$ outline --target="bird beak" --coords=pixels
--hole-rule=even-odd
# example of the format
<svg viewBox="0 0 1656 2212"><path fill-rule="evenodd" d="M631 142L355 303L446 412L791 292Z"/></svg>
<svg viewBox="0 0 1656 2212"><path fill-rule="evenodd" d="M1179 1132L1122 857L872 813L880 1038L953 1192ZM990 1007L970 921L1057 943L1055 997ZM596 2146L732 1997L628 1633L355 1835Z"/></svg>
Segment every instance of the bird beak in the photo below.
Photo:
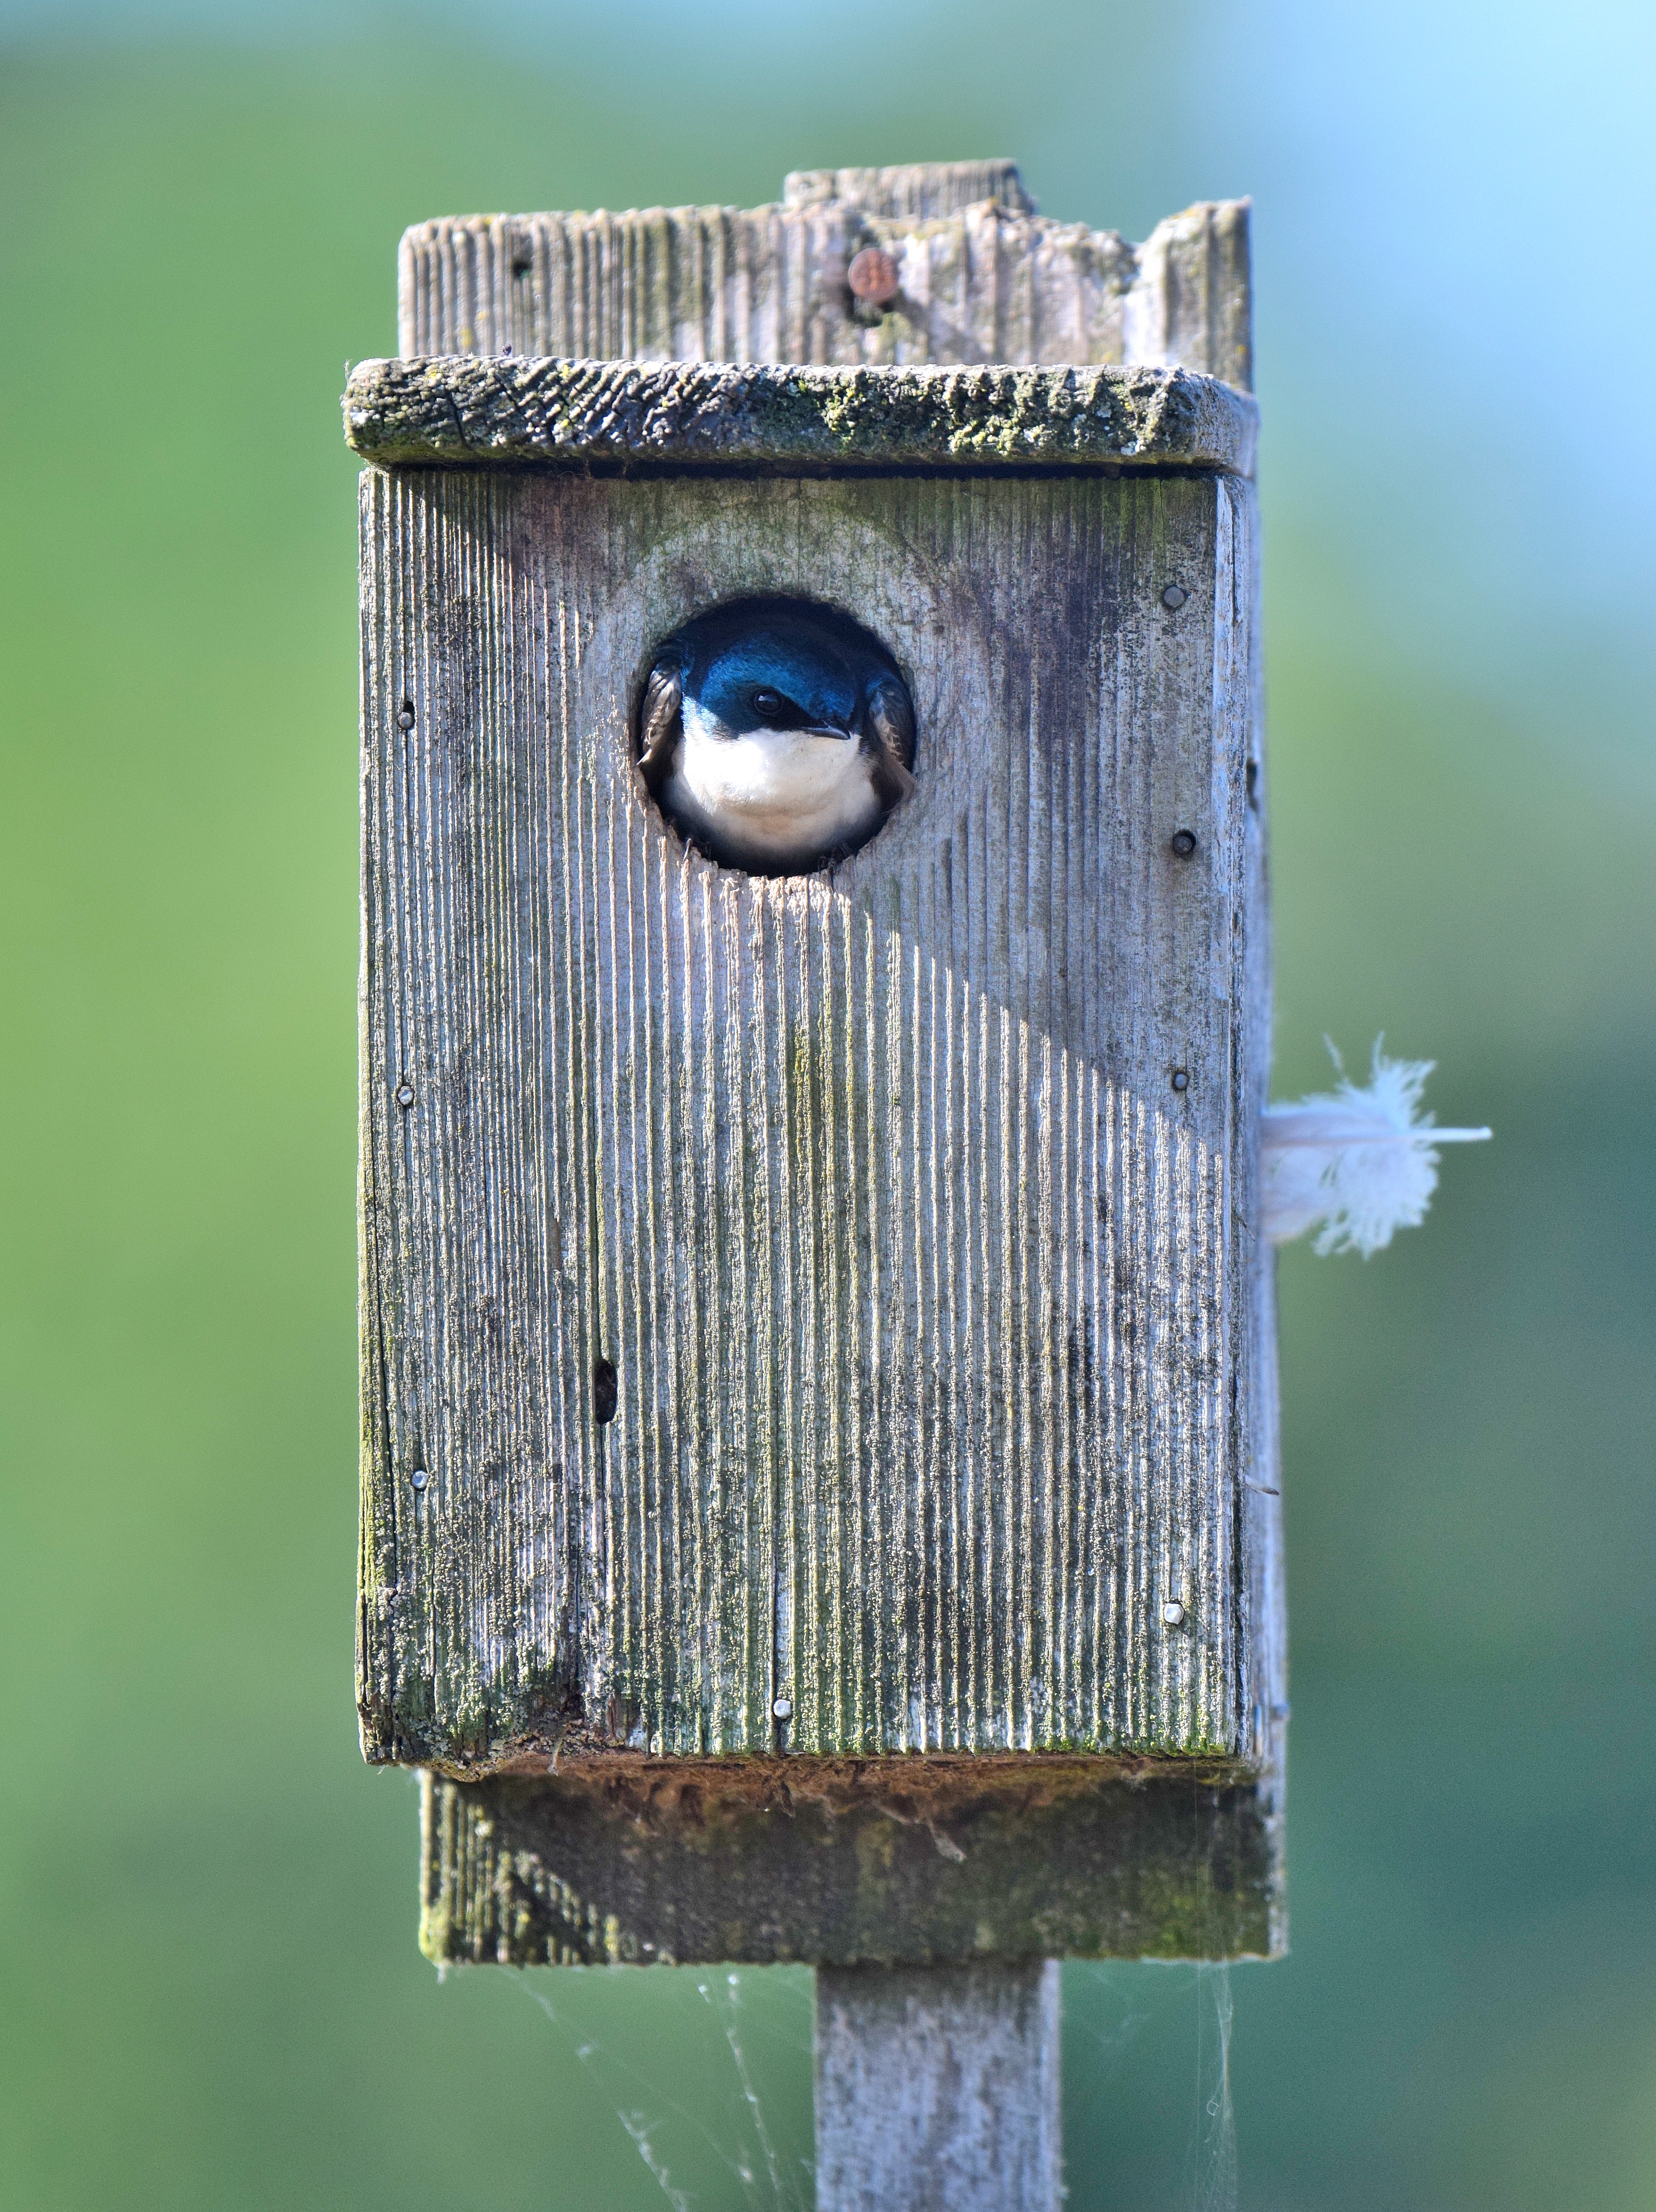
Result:
<svg viewBox="0 0 1656 2212"><path fill-rule="evenodd" d="M807 726L803 734L843 740L851 738L852 732L842 726Z"/></svg>

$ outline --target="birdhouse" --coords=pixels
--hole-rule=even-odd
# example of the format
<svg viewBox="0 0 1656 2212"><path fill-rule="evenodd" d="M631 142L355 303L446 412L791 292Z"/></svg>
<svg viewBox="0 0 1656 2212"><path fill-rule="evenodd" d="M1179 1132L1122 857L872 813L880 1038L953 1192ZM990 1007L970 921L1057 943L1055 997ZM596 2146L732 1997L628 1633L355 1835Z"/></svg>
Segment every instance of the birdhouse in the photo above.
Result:
<svg viewBox="0 0 1656 2212"><path fill-rule="evenodd" d="M349 380L347 434L362 459L363 849L360 1720L368 1758L428 1769L424 1942L439 1958L896 1960L1268 1953L1282 1941L1275 1805L1283 1717L1271 1291L1256 1182L1269 1018L1245 206L1198 206L1139 245L1038 216L1005 163L795 175L778 206L438 222L403 242L401 358L361 363Z"/></svg>

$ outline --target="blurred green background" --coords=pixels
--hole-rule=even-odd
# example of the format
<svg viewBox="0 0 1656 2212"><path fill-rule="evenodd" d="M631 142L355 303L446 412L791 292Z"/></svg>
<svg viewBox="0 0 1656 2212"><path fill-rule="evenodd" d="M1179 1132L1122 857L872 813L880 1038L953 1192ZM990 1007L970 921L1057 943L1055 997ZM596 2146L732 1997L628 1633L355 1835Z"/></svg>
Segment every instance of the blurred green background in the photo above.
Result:
<svg viewBox="0 0 1656 2212"><path fill-rule="evenodd" d="M829 16L756 5L359 9L5 1L0 10L3 286L0 887L5 917L0 1646L12 1731L0 1832L0 2201L19 2207L754 2207L809 2204L809 1978L801 1973L433 1974L415 1950L415 1787L360 1766L354 1729L355 471L338 432L343 361L392 349L397 234L438 212L773 196L789 166L1013 153L1048 212L1144 233L1195 197L1256 193L1279 971L1277 1095L1322 1083L1324 1030L1361 1061L1372 1039L1442 1062L1429 1097L1444 1121L1494 1122L1495 1145L1449 1156L1432 1218L1370 1264L1284 1255L1282 1287L1293 1628L1292 1958L1269 1969L1068 1969L1065 2062L1071 2206L1397 2212L1632 2212L1656 2202L1656 1782L1651 1104L1656 1078L1649 697L1652 289L1632 260L1651 191L1651 27L1634 9L1390 5L843 5ZM1219 2012L1233 2000L1235 2177L1215 2097Z"/></svg>

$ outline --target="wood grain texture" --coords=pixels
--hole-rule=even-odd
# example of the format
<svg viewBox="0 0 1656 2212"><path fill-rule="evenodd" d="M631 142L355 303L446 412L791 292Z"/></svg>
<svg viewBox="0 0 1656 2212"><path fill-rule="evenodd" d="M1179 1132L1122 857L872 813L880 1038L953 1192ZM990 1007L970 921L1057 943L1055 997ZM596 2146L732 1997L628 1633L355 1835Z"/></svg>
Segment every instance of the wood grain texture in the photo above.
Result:
<svg viewBox="0 0 1656 2212"><path fill-rule="evenodd" d="M852 203L873 217L928 222L989 201L1013 215L1035 215L1038 209L1024 187L1018 165L1007 158L953 162L804 170L789 173L784 180L782 199L786 208L795 209L838 201Z"/></svg>
<svg viewBox="0 0 1656 2212"><path fill-rule="evenodd" d="M1057 2212L1062 2201L1059 1968L1051 1962L1019 1966L978 1964L895 1971L823 1968L818 1972L814 2063L817 2212Z"/></svg>
<svg viewBox="0 0 1656 2212"><path fill-rule="evenodd" d="M657 1759L624 1754L572 1759L555 1774L522 1772L464 1781L428 1775L423 1789L422 1948L435 1962L524 1965L807 1961L849 1967L1067 1956L1222 1960L1271 1955L1282 1944L1280 1863L1269 1810L1250 1771L1237 1762L930 1755L854 1761L809 1758Z"/></svg>
<svg viewBox="0 0 1656 2212"><path fill-rule="evenodd" d="M835 368L449 356L440 361L364 361L351 372L344 404L347 440L362 456L386 465L711 465L791 473L840 467L1186 467L1247 475L1252 467L1257 414L1252 400L1221 381L1175 368Z"/></svg>
<svg viewBox="0 0 1656 2212"><path fill-rule="evenodd" d="M1249 204L1202 202L1160 223L1145 243L1036 216L1009 163L899 170L801 173L782 202L752 210L706 207L443 219L411 228L401 242L399 351L409 359L466 354L612 359L859 364L965 362L1178 365L1248 389L1251 378ZM855 312L846 274L854 254L872 245L893 254L902 289L889 311L866 322Z"/></svg>
<svg viewBox="0 0 1656 2212"><path fill-rule="evenodd" d="M795 1753L1147 1749L1265 1759L1277 1657L1271 1542L1269 1348L1253 1182L1264 1044L1251 489L1221 476L968 475L770 480L368 470L364 477L363 1527L361 1709L367 1753L466 1771L606 1744L684 1754L770 1753L781 1695ZM767 882L686 853L641 790L630 717L654 642L710 603L770 591L840 605L886 641L916 702L919 787L870 846L831 873ZM595 1419L597 1362L613 1364L619 1410Z"/></svg>

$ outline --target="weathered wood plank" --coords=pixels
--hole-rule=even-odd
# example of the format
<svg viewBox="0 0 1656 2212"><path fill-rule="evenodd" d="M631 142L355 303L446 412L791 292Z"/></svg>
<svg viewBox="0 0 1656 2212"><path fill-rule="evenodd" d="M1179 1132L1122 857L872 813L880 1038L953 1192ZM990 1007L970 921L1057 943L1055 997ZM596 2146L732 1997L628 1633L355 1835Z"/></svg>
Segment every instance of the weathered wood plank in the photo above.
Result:
<svg viewBox="0 0 1656 2212"><path fill-rule="evenodd" d="M348 442L366 459L387 465L714 465L796 474L811 468L1018 467L1191 468L1244 475L1251 473L1257 426L1255 403L1224 383L1180 369L1063 368L826 368L449 357L440 361L364 361L351 372L344 404Z"/></svg>
<svg viewBox="0 0 1656 2212"><path fill-rule="evenodd" d="M1276 1667L1269 1505L1245 1488L1269 1449L1251 1168L1263 1083L1251 490L1221 476L953 476L767 480L368 471L364 479L365 862L363 1734L367 1753L470 1771L585 1742L691 1754L770 1752L781 1696L791 1749L812 1753L1144 1748L1263 1759ZM847 607L897 653L918 709L917 793L854 860L813 877L763 880L719 869L681 847L636 777L630 714L654 643L703 606L777 591ZM615 1369L618 1410L603 1422L593 1382L597 1362Z"/></svg>
<svg viewBox="0 0 1656 2212"><path fill-rule="evenodd" d="M1056 2212L1062 2202L1059 1971L1056 1963L995 1963L941 1967L818 1969L815 2036L816 2212Z"/></svg>
<svg viewBox="0 0 1656 2212"><path fill-rule="evenodd" d="M466 354L611 359L857 364L963 362L1178 365L1247 389L1251 377L1248 203L1202 203L1166 220L1137 247L1114 233L1038 217L1008 162L878 171L810 172L790 179L783 202L749 210L720 207L448 218L412 228L401 243L399 351L409 359ZM855 308L846 275L855 254L872 245L894 256L902 283L889 311L868 322Z"/></svg>
<svg viewBox="0 0 1656 2212"><path fill-rule="evenodd" d="M428 1777L423 1795L422 1948L438 1963L563 1964L807 1961L854 1967L1068 1956L1220 1960L1272 1955L1282 1945L1282 1923L1272 1796L1237 1762L942 1756L871 1760L575 1758L554 1774L498 1775L475 1783Z"/></svg>
<svg viewBox="0 0 1656 2212"><path fill-rule="evenodd" d="M990 201L1010 214L1032 216L1038 210L1023 185L1018 165L1008 159L792 171L783 180L783 206L791 210L837 202L850 202L872 217L928 222Z"/></svg>

